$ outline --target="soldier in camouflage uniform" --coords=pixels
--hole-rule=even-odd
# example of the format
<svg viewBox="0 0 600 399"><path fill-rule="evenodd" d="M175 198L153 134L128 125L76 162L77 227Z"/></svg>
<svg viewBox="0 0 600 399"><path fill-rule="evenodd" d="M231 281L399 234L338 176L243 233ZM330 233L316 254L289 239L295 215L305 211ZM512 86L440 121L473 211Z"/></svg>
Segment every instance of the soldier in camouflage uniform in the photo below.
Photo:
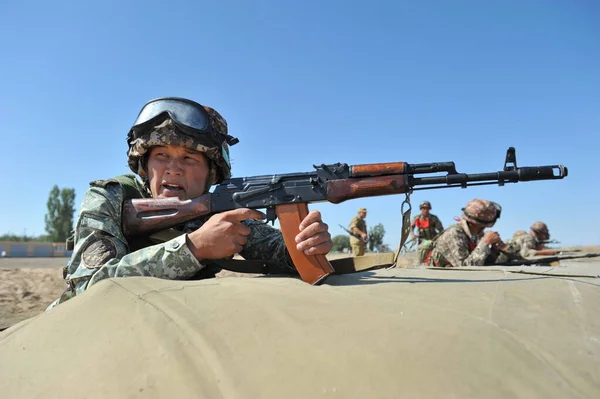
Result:
<svg viewBox="0 0 600 399"><path fill-rule="evenodd" d="M264 213L250 209L237 209L199 218L169 231L171 238L166 240L150 236L130 238L124 235L121 225L124 200L134 198L158 198L177 197L183 201L207 193L211 186L231 177L228 145L237 143L237 139L228 135L227 123L217 111L189 100L178 98L164 98L151 101L143 107L128 135L128 162L130 169L140 177L125 175L110 179L93 181L83 200L74 235L74 252L64 271L68 289L51 307L83 292L94 284L104 279L116 277L147 276L168 279L190 279L211 268L207 276L214 276L215 269L211 269L212 260L231 258L238 253L246 259L268 261L293 274L298 274L286 248L280 231L255 220L265 218ZM296 238L297 248L308 255L327 254L332 246L327 224L322 222L320 213L314 209L303 220Z"/></svg>
<svg viewBox="0 0 600 399"><path fill-rule="evenodd" d="M546 224L540 221L533 223L529 233L523 231L519 234L516 233L510 240L508 240L502 254L497 258L496 263L503 263L510 260L529 258L535 256L551 256L556 254L558 252L548 249L544 249L544 245L541 241L549 240L550 236L548 228Z"/></svg>
<svg viewBox="0 0 600 399"><path fill-rule="evenodd" d="M513 239L519 236L523 235L527 235L527 231L523 230L520 230L516 231L513 235L512 239Z"/></svg>
<svg viewBox="0 0 600 399"><path fill-rule="evenodd" d="M411 225L411 237L413 240L417 239L417 244L421 244L423 240L430 240L444 230L441 222L437 216L430 213L431 208L431 203L428 201L423 201L420 205L421 214L416 216L415 217ZM418 230L418 235L414 234L415 226Z"/></svg>
<svg viewBox="0 0 600 399"><path fill-rule="evenodd" d="M349 229L352 234L350 237L350 242L353 252L353 256L363 256L365 251L366 243L368 239L366 223L364 219L366 218L367 212L366 208L358 208L358 214L350 221Z"/></svg>
<svg viewBox="0 0 600 399"><path fill-rule="evenodd" d="M498 248L504 245L497 232L489 231L484 233L485 227L492 227L500 216L501 207L493 202L481 199L473 199L461 210L463 211L461 220L447 229L433 241L432 248L426 257L424 263L431 266L446 267L473 266L481 266L493 262L497 256Z"/></svg>

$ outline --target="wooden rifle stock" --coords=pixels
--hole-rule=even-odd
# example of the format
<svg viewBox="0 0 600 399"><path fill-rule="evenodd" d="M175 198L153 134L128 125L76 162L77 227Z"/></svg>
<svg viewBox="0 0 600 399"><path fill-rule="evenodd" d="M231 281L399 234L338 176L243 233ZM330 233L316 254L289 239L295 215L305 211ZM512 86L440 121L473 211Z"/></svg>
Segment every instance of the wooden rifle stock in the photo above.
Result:
<svg viewBox="0 0 600 399"><path fill-rule="evenodd" d="M122 225L124 234L128 237L163 230L210 213L210 195L206 194L192 199L183 201L178 198L146 199L133 199L124 202L123 206Z"/></svg>

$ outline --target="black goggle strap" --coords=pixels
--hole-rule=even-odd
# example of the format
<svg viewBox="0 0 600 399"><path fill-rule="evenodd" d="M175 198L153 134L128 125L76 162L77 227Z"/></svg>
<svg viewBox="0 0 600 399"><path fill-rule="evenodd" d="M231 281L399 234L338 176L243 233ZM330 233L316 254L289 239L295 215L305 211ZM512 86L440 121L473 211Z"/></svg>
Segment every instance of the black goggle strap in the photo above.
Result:
<svg viewBox="0 0 600 399"><path fill-rule="evenodd" d="M492 202L493 206L495 207L497 212L495 217L494 220L487 221L482 219L477 218L469 214L465 211L465 208L462 208L463 213L469 218L479 223L484 224L494 223L499 219L501 214L502 208L498 203Z"/></svg>

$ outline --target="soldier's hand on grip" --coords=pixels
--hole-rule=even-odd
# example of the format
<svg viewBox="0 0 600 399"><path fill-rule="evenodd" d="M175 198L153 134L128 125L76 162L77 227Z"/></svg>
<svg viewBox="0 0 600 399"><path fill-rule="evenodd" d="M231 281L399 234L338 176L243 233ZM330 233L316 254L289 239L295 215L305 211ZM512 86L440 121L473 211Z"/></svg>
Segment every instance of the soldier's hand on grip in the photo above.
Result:
<svg viewBox="0 0 600 399"><path fill-rule="evenodd" d="M264 219L266 216L261 212L246 208L237 209L220 213L214 215L197 230L187 235L187 244L190 249L198 260L207 259L217 259L228 258L240 252L247 241L247 236L251 233L251 228L242 223L243 220L252 219Z"/></svg>

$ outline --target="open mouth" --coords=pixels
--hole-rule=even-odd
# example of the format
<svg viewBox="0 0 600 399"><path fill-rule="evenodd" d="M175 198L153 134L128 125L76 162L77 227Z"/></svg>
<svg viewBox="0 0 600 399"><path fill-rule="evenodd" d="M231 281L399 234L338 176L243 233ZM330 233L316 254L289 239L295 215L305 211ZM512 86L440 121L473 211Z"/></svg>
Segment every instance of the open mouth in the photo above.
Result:
<svg viewBox="0 0 600 399"><path fill-rule="evenodd" d="M163 193L167 194L170 193L179 193L184 192L184 188L181 186L177 184L167 183L162 183Z"/></svg>

